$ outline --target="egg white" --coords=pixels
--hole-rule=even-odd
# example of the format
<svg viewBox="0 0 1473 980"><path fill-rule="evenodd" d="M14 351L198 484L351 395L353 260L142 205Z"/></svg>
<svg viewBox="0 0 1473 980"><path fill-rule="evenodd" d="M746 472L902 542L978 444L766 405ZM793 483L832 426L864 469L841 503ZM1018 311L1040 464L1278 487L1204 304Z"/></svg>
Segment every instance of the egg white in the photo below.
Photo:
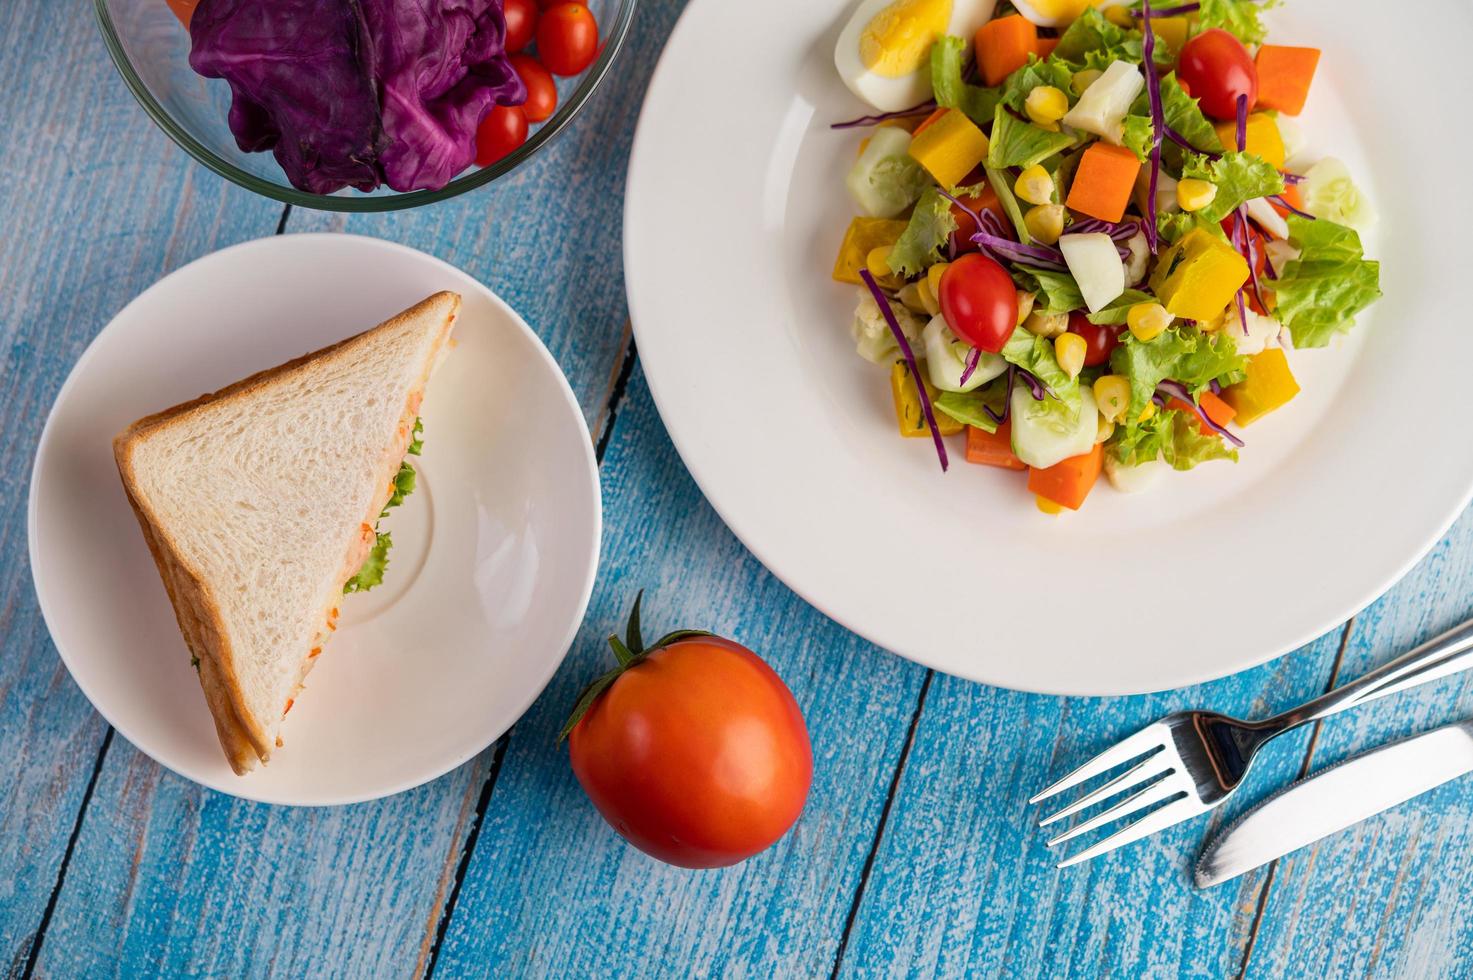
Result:
<svg viewBox="0 0 1473 980"><path fill-rule="evenodd" d="M876 16L892 4L893 0L861 0L840 34L835 49L835 63L840 78L855 95L880 112L893 112L909 108L929 98L932 93L929 63L925 61L917 71L898 77L889 77L875 73L865 66L860 57L860 39L865 29ZM965 39L970 47L976 31L991 18L997 0L953 0L946 33Z"/></svg>

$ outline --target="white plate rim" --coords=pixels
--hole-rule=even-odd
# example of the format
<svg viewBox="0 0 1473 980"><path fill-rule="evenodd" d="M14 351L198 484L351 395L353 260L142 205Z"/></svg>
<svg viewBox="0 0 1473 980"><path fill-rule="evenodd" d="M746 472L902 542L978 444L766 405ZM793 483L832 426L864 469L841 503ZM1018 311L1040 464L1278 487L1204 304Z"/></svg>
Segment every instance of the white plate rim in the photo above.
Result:
<svg viewBox="0 0 1473 980"><path fill-rule="evenodd" d="M240 242L201 256L165 274L126 303L91 340L75 362L53 400L32 460L27 493L27 548L34 594L54 647L72 680L103 719L136 749L184 780L248 801L294 807L319 807L349 805L395 796L433 781L465 764L499 740L542 694L569 652L587 612L602 553L602 498L600 469L582 409L566 377L542 339L510 305L477 278L438 257L403 244L370 236L336 232L304 232L272 235ZM352 241L425 260L472 283L514 323L556 378L559 391L586 437L582 441L593 500L593 545L572 618L559 643L560 652L547 660L545 674L520 702L513 722L487 739L483 745L448 757L440 767L393 783L377 790L304 801L253 791L249 777L226 783L185 773L141 744L81 679L50 627L57 612L42 588L40 572L43 557L37 546L38 499L36 489L41 464L51 445L55 409L71 392L82 369L97 352L100 340L133 308L146 300L148 294L202 264L226 261L246 251L272 248L285 240Z"/></svg>

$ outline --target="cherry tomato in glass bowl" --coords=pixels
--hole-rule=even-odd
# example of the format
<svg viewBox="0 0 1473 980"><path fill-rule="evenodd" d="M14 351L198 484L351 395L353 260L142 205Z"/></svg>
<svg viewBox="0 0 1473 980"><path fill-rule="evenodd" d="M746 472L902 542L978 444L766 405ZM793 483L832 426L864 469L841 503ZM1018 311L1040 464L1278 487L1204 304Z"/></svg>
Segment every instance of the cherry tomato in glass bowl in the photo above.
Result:
<svg viewBox="0 0 1473 980"><path fill-rule="evenodd" d="M812 752L804 719L793 696L778 675L753 652L735 642L698 631L677 631L644 648L639 628L639 604L637 599L625 639L609 638L619 665L592 683L580 697L563 733L568 736L573 773L602 816L631 844L665 862L690 869L733 865L767 848L788 831L803 809L812 780Z"/></svg>
<svg viewBox="0 0 1473 980"><path fill-rule="evenodd" d="M504 0L503 11L506 23L505 46L507 53L516 53L526 48L534 39L539 12L539 8L535 0Z"/></svg>
<svg viewBox="0 0 1473 980"><path fill-rule="evenodd" d="M1255 107L1258 95L1258 78L1255 62L1242 43L1228 31L1215 28L1199 33L1184 45L1179 56L1178 75L1192 96L1200 100L1200 106L1207 115L1222 120L1236 119L1238 97L1246 95L1249 112Z"/></svg>
<svg viewBox="0 0 1473 980"><path fill-rule="evenodd" d="M485 167L503 158L525 142L528 134L528 121L520 106L503 106L497 105L490 110L482 121L476 135L476 165Z"/></svg>
<svg viewBox="0 0 1473 980"><path fill-rule="evenodd" d="M577 75L587 68L596 57L599 43L598 28L595 18L586 6L573 2L564 2L544 9L538 25L536 37L539 57L544 66L553 74L563 76Z"/></svg>
<svg viewBox="0 0 1473 980"><path fill-rule="evenodd" d="M1075 311L1070 314L1067 331L1081 336L1087 343L1084 362L1084 366L1089 367L1106 363L1115 347L1118 346L1121 327L1091 324L1083 311Z"/></svg>
<svg viewBox="0 0 1473 980"><path fill-rule="evenodd" d="M1018 305L1016 287L1006 270L994 260L978 253L970 253L949 264L942 275L939 287L939 300L942 314L953 333L967 344L985 351L996 353L1002 350L1016 326Z"/></svg>
<svg viewBox="0 0 1473 980"><path fill-rule="evenodd" d="M511 65L526 86L527 97L521 108L529 124L542 122L552 115L557 106L558 94L554 78L542 64L533 57L525 54L517 54L510 58Z"/></svg>

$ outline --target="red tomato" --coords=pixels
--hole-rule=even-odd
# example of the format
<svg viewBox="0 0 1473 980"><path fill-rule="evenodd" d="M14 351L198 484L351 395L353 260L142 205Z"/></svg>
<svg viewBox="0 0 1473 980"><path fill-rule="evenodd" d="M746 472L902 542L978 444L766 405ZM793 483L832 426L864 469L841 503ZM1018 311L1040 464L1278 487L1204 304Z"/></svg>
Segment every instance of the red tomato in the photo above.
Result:
<svg viewBox="0 0 1473 980"><path fill-rule="evenodd" d="M1238 97L1246 94L1249 112L1255 107L1258 94L1258 78L1255 63L1242 43L1226 30L1214 28L1197 35L1184 45L1179 58L1178 75L1194 97L1199 99L1202 110L1209 116L1224 120L1235 120Z"/></svg>
<svg viewBox="0 0 1473 980"><path fill-rule="evenodd" d="M527 99L521 108L528 122L534 123L543 121L552 115L557 105L558 95L555 82L550 72L532 56L520 54L510 57L511 64L527 88Z"/></svg>
<svg viewBox="0 0 1473 980"><path fill-rule="evenodd" d="M503 158L525 142L528 131L527 119L520 106L504 106L496 105L489 111L482 121L476 135L476 165L485 167Z"/></svg>
<svg viewBox="0 0 1473 980"><path fill-rule="evenodd" d="M1068 332L1076 334L1084 338L1087 343L1084 366L1096 366L1107 362L1113 349L1118 345L1121 328L1090 323L1083 311L1074 311L1069 316Z"/></svg>
<svg viewBox="0 0 1473 980"><path fill-rule="evenodd" d="M519 52L530 44L535 34L539 9L535 0L504 0L503 11L506 23L505 49L509 53Z"/></svg>
<svg viewBox="0 0 1473 980"><path fill-rule="evenodd" d="M564 2L545 9L537 29L537 42L540 59L546 68L554 74L564 76L577 75L591 64L598 51L598 28L595 18L585 5L574 2Z"/></svg>
<svg viewBox="0 0 1473 980"><path fill-rule="evenodd" d="M794 698L777 674L751 651L731 641L711 636L682 638L635 661L614 680L570 730L570 760L577 779L604 818L631 844L666 863L692 868L720 867L737 863L767 848L791 828L804 806L812 779L812 752L804 720Z"/></svg>
<svg viewBox="0 0 1473 980"><path fill-rule="evenodd" d="M587 0L537 0L539 6L544 9L562 2L574 2L587 7Z"/></svg>
<svg viewBox="0 0 1473 980"><path fill-rule="evenodd" d="M961 257L947 266L941 277L938 296L944 320L958 338L975 347L993 353L1001 351L1015 328L1017 319L1017 289L1010 276L995 260L976 252Z"/></svg>

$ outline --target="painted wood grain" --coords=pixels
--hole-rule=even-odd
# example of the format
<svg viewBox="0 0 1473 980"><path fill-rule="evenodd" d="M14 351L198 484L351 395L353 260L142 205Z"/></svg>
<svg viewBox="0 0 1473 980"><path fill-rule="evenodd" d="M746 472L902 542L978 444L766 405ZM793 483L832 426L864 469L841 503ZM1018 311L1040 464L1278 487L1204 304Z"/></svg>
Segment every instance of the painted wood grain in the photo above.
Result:
<svg viewBox="0 0 1473 980"><path fill-rule="evenodd" d="M920 716L917 733L843 959L843 975L1008 975L1231 976L1243 960L1263 875L1248 876L1236 887L1205 893L1193 890L1187 866L1204 834L1232 815L1233 808L1183 825L1087 864L1059 871L1043 842L1051 834L1034 826L1049 805L1029 806L1026 799L1100 750L1172 710L1205 705L1250 716L1287 707L1320 691L1339 643L1338 632L1270 665L1198 687L1140 698L1064 699L1017 693L937 676ZM1250 775L1250 785L1273 787L1294 777L1309 734L1285 737Z"/></svg>
<svg viewBox="0 0 1473 980"><path fill-rule="evenodd" d="M1457 977L1473 974L1473 914L1466 897L1473 892L1473 780L1465 777L1281 861L1250 964L1253 976L1283 975ZM1350 679L1473 616L1473 514L1465 514L1424 563L1357 619L1340 674ZM1388 741L1473 716L1473 675L1463 674L1389 698L1325 722L1315 743L1312 762L1316 769Z"/></svg>
<svg viewBox="0 0 1473 980"><path fill-rule="evenodd" d="M605 460L606 533L603 559L589 615L568 660L544 694L516 728L439 957L436 976L568 975L678 976L700 974L809 976L828 972L925 671L868 645L827 620L781 585L734 538L703 499L675 454L637 370ZM578 787L555 736L580 686L610 663L604 637L621 625L629 603L644 587L646 633L684 626L708 628L733 636L760 652L790 685L808 721L815 754L815 785L795 831L772 849L735 868L694 872L664 866L627 845L610 830Z"/></svg>
<svg viewBox="0 0 1473 980"><path fill-rule="evenodd" d="M48 409L69 369L91 338L135 293L168 271L218 247L272 231L281 209L214 179L176 150L133 101L110 64L86 4L11 0L0 5L0 115L6 134L0 145L0 386L0 459L12 503L0 525L0 719L0 741L6 746L0 770L0 973L24 968L48 903L107 728L72 683L49 640L31 585L24 506L31 459Z"/></svg>

